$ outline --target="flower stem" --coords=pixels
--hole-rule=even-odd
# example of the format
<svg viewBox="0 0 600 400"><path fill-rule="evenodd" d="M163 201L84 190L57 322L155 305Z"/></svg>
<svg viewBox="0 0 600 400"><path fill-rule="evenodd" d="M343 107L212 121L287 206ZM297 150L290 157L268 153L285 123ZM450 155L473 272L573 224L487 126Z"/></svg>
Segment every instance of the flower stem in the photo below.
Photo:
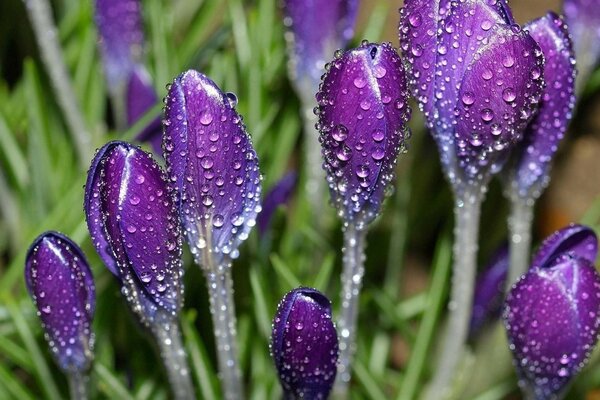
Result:
<svg viewBox="0 0 600 400"><path fill-rule="evenodd" d="M343 269L341 279L342 286L341 305L341 313L338 322L338 330L340 338L339 345L339 352L338 374L334 388L334 397L341 399L348 398L348 388L351 376L351 364L355 349L356 331L360 290L364 273L365 249L366 230L351 222L344 226Z"/></svg>
<svg viewBox="0 0 600 400"><path fill-rule="evenodd" d="M228 259L216 268L210 268L205 270L209 294L210 306L217 349L217 354L220 376L222 384L224 398L228 400L239 400L244 398L244 393L236 343L236 329L235 306L233 299L233 284L231 274L231 263Z"/></svg>
<svg viewBox="0 0 600 400"><path fill-rule="evenodd" d="M477 267L478 232L481 204L483 197L480 191L466 191L463 195L457 196L454 210L455 220L453 254L453 271L451 293L448 308L449 313L447 330L442 341L441 356L429 392L428 399L444 399L448 394L452 380L462 357L468 334L469 321L471 316L474 286Z"/></svg>
<svg viewBox="0 0 600 400"><path fill-rule="evenodd" d="M87 400L89 396L88 395L88 383L89 379L87 374L79 372L72 372L68 374L68 378L70 394L70 400Z"/></svg>
<svg viewBox="0 0 600 400"><path fill-rule="evenodd" d="M85 125L83 116L77 102L58 39L59 35L52 19L52 11L48 0L24 0L40 50L40 54L47 70L57 98L77 150L81 167L86 167L92 155L93 148L91 135Z"/></svg>
<svg viewBox="0 0 600 400"><path fill-rule="evenodd" d="M178 400L189 399L195 398L194 391L191 380L190 370L187 363L185 350L182 341L178 324L176 319L165 318L165 319L160 318L151 327L154 334L157 340L163 362L166 369L174 398Z"/></svg>
<svg viewBox="0 0 600 400"><path fill-rule="evenodd" d="M533 218L533 213L534 201L530 199L524 199L517 196L511 196L511 210L508 221L510 234L510 262L509 275L506 284L507 291L527 270L529 263L531 239L531 226Z"/></svg>

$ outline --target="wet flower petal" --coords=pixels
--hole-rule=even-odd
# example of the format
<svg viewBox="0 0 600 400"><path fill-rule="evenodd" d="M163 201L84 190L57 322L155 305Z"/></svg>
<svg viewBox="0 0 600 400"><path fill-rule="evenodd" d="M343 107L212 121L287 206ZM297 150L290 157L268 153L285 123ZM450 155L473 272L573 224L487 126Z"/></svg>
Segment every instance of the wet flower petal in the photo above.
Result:
<svg viewBox="0 0 600 400"><path fill-rule="evenodd" d="M600 9L596 0L564 0L563 7L565 18L572 38L577 59L577 67L583 79L587 79L590 73L597 64L600 59Z"/></svg>
<svg viewBox="0 0 600 400"><path fill-rule="evenodd" d="M537 398L558 398L571 379L576 375L586 362L597 341L600 325L598 314L600 307L600 278L593 265L587 260L571 254L563 254L541 267L534 267L514 285L507 298L504 313L504 319L515 364L521 378L520 384L525 390L534 392Z"/></svg>
<svg viewBox="0 0 600 400"><path fill-rule="evenodd" d="M366 223L373 219L378 214L389 183L393 177L398 154L404 146L409 134L406 124L410 116L405 76L400 57L389 43L377 44L364 42L360 47L346 52L332 61L317 94L320 137L328 180L333 201L341 217L346 219Z"/></svg>
<svg viewBox="0 0 600 400"><path fill-rule="evenodd" d="M80 248L67 237L57 232L47 231L35 239L26 256L25 269L25 279L27 287L37 309L51 350L61 369L67 372L83 372L88 369L93 358L93 335L91 328L95 307L95 287L92 274L86 259Z"/></svg>
<svg viewBox="0 0 600 400"><path fill-rule="evenodd" d="M346 43L352 38L356 16L358 9L358 0L284 0L282 4L285 16L284 22L288 31L287 37L290 54L290 68L292 79L303 79L307 78L316 86L320 80L326 62L335 50L345 47Z"/></svg>
<svg viewBox="0 0 600 400"><path fill-rule="evenodd" d="M540 46L545 56L544 78L547 82L538 113L525 132L523 142L514 149L512 164L508 173L508 181L512 186L511 190L521 198L539 197L541 190L548 183L550 163L567 129L575 103L575 77L576 73L573 52L566 24L555 14L551 12L544 17L528 23L525 27Z"/></svg>
<svg viewBox="0 0 600 400"><path fill-rule="evenodd" d="M582 258L591 263L595 263L598 252L598 242L595 232L590 228L583 225L576 224L572 224L554 233L545 240L540 246L533 258L532 263L532 267L544 267L547 263L552 263L554 259L564 254L569 254L575 257Z"/></svg>
<svg viewBox="0 0 600 400"><path fill-rule="evenodd" d="M97 154L88 175L85 203L88 226L97 249L103 259L112 258L112 266L116 268L116 275L123 285L126 296L144 323L148 324L156 318L158 310L162 310L164 315L176 315L182 305L182 286L181 243L179 222L173 202L167 189L166 178L159 167L149 154L125 142L109 142Z"/></svg>
<svg viewBox="0 0 600 400"><path fill-rule="evenodd" d="M241 242L246 239L260 211L261 178L256 153L241 118L235 109L237 100L232 93L223 93L209 78L198 72L190 70L176 78L170 88L166 100L164 123L165 127L164 146L169 175L176 188L182 220L190 246L198 261L203 251L210 251L218 264L223 254L235 258Z"/></svg>
<svg viewBox="0 0 600 400"><path fill-rule="evenodd" d="M336 366L338 355L338 342L336 330L331 318L331 305L329 300L321 293L315 289L305 288L299 288L293 290L286 295L280 303L273 323L273 329L270 348L286 398L326 399L330 393L336 374Z"/></svg>

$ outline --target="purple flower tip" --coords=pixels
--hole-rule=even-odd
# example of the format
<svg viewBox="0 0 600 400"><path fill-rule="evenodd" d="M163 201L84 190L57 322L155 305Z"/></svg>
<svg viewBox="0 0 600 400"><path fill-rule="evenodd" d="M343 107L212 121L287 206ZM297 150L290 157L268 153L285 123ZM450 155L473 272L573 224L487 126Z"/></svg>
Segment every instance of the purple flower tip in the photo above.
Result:
<svg viewBox="0 0 600 400"><path fill-rule="evenodd" d="M438 144L444 168L449 179L458 190L489 179L490 174L497 173L505 162L510 148L521 139L524 130L534 113L542 91L543 56L539 47L529 34L516 25L505 2L407 0L401 12L400 34L401 48L407 60L409 82Z"/></svg>
<svg viewBox="0 0 600 400"><path fill-rule="evenodd" d="M509 264L509 255L508 246L505 244L498 249L493 255L489 263L479 276L476 284L473 303L473 310L470 325L470 336L476 335L484 325L484 324L492 319L497 319L501 314L503 299Z"/></svg>
<svg viewBox="0 0 600 400"><path fill-rule="evenodd" d="M598 62L600 58L600 9L596 0L564 0L563 6L565 18L569 28L575 49L575 54L577 58L577 64L582 76L586 79L590 71Z"/></svg>
<svg viewBox="0 0 600 400"><path fill-rule="evenodd" d="M261 234L265 233L270 223L274 213L279 206L287 203L293 194L296 188L298 180L298 175L296 171L290 171L282 177L267 194L263 202L263 209L257 218L257 223L258 229Z"/></svg>
<svg viewBox="0 0 600 400"><path fill-rule="evenodd" d="M327 297L315 289L305 288L298 288L289 292L280 303L273 324L273 330L270 348L286 398L295 399L326 399L330 393L336 374L336 365L338 357L338 341L335 327L331 317L331 304Z"/></svg>
<svg viewBox="0 0 600 400"><path fill-rule="evenodd" d="M409 136L407 125L410 115L405 75L401 60L395 49L388 43L380 44L364 42L360 47L346 52L337 52L336 57L328 66L317 95L320 138L331 196L340 216L348 221L353 220L364 224L374 219L379 212L389 184L394 175L394 169L399 151L405 148L405 141Z"/></svg>
<svg viewBox="0 0 600 400"><path fill-rule="evenodd" d="M133 71L129 79L126 94L127 123L130 127L134 124L150 110L159 101L149 76L144 67L137 65ZM137 136L136 139L141 142L149 142L156 154L162 154L162 125L160 117L156 116Z"/></svg>
<svg viewBox="0 0 600 400"><path fill-rule="evenodd" d="M94 338L91 328L95 307L95 287L91 271L84 255L79 247L67 237L57 232L48 231L36 238L27 253L25 264L25 279L27 288L37 309L51 350L61 369L67 372L84 372L89 368L93 357L93 346Z"/></svg>
<svg viewBox="0 0 600 400"><path fill-rule="evenodd" d="M183 225L192 251L198 263L207 268L201 261L203 252L209 252L216 263L220 263L224 257L237 258L239 244L247 238L260 210L261 177L256 153L240 116L235 109L237 101L234 94L222 92L212 80L197 71L190 70L175 78L167 93L164 120L164 147L168 173L175 187Z"/></svg>
<svg viewBox="0 0 600 400"><path fill-rule="evenodd" d="M290 52L290 68L292 79L297 80L309 79L313 88L317 86L324 69L325 62L336 49L343 48L353 35L354 25L358 8L359 0L283 0L283 7L285 16L284 23L288 31L286 36Z"/></svg>
<svg viewBox="0 0 600 400"><path fill-rule="evenodd" d="M596 260L598 252L598 241L595 232L589 227L577 224L572 224L558 231L557 231L547 238L542 243L534 256L532 262L532 267L542 267L548 263L553 262L555 258L565 254L584 259L593 264Z"/></svg>
<svg viewBox="0 0 600 400"><path fill-rule="evenodd" d="M166 178L158 165L149 154L128 143L115 141L108 143L98 151L89 170L85 191L85 211L88 228L97 251L111 272L121 281L126 297L144 324L152 323L157 317L175 316L182 306L183 298L180 225L173 201L167 189ZM160 309L161 315L156 315Z"/></svg>
<svg viewBox="0 0 600 400"><path fill-rule="evenodd" d="M559 16L550 11L546 16L528 23L525 27L543 51L545 58L544 78L548 83L544 89L538 113L525 132L523 142L513 149L511 166L508 172L508 181L514 194L522 198L538 198L543 188L548 184L550 163L567 129L575 103L575 81L576 73L574 56L567 26Z"/></svg>
<svg viewBox="0 0 600 400"><path fill-rule="evenodd" d="M596 342L600 328L600 278L589 258L588 250L575 246L548 245L556 242L556 234L545 241L535 259L544 261L540 264L535 265L516 283L508 294L503 315L511 349L521 380L520 384L525 390L533 392L538 399L557 399L569 382L585 364ZM541 256L540 252L546 252L550 249L553 257ZM572 235L566 240L574 240Z"/></svg>

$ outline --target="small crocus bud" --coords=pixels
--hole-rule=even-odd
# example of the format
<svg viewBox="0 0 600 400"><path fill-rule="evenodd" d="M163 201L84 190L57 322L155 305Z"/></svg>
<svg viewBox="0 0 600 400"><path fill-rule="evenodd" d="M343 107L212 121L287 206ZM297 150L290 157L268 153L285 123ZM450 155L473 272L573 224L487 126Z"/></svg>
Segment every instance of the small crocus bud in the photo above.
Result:
<svg viewBox="0 0 600 400"><path fill-rule="evenodd" d="M108 143L98 151L89 170L85 191L85 210L88 227L96 249L108 268L121 282L125 296L142 323L148 326L165 318L172 320L182 307L183 297L181 254L182 249L179 222L173 201L167 189L166 178L158 165L149 154L130 144L116 141Z"/></svg>
<svg viewBox="0 0 600 400"><path fill-rule="evenodd" d="M388 185L393 178L398 155L409 135L407 125L410 115L405 75L401 60L395 49L389 43L379 44L365 42L360 47L343 53L339 52L329 66L317 95L320 138L326 173L333 202L342 218L363 225L374 219L378 214L385 196L389 191Z"/></svg>
<svg viewBox="0 0 600 400"><path fill-rule="evenodd" d="M345 47L346 43L352 38L356 16L358 9L359 0L283 0L283 7L285 16L284 23L288 30L286 35L290 57L290 75L293 81L301 88L301 92L310 90L312 94L319 83L326 62L334 51Z"/></svg>
<svg viewBox="0 0 600 400"><path fill-rule="evenodd" d="M261 177L256 153L240 116L235 109L237 101L234 94L222 92L213 81L197 71L189 70L176 78L170 87L166 100L164 123L164 147L168 173L176 189L182 222L192 251L198 263L209 269L209 257L219 266L225 256L237 258L239 244L247 238L251 229L255 224L257 214L260 210Z"/></svg>
<svg viewBox="0 0 600 400"><path fill-rule="evenodd" d="M563 9L566 21L573 41L580 78L580 84L584 84L587 79L600 59L600 9L596 0L564 0Z"/></svg>
<svg viewBox="0 0 600 400"><path fill-rule="evenodd" d="M259 232L261 235L265 233L270 223L274 213L279 206L287 203L292 196L296 188L298 180L298 175L296 171L290 171L284 175L266 195L263 204L263 209L257 218L257 224Z"/></svg>
<svg viewBox="0 0 600 400"><path fill-rule="evenodd" d="M520 387L533 399L560 399L567 385L585 364L596 343L600 329L600 278L589 258L597 247L597 243L589 244L597 238L585 227L572 226L557 232L543 243L530 270L514 285L507 298L503 315L512 353L520 379ZM573 231L581 227L579 233Z"/></svg>
<svg viewBox="0 0 600 400"><path fill-rule="evenodd" d="M158 103L158 98L150 80L149 76L144 68L138 66L133 72L129 80L126 93L126 99L127 123L130 127L141 118L154 106ZM141 142L149 142L156 154L162 154L162 125L160 117L157 116L145 126L135 139Z"/></svg>
<svg viewBox="0 0 600 400"><path fill-rule="evenodd" d="M515 196L525 199L537 198L549 180L550 163L567 129L575 103L574 89L576 72L573 52L566 24L558 15L550 12L546 16L528 23L525 27L541 48L545 57L544 77L548 83L544 89L538 113L525 132L523 141L513 150L511 163L507 173L507 182L511 196Z"/></svg>
<svg viewBox="0 0 600 400"><path fill-rule="evenodd" d="M93 347L94 337L91 328L95 307L95 287L92 274L85 257L80 248L67 237L57 232L47 231L35 239L26 256L25 269L25 279L27 288L35 304L45 332L45 337L58 364L63 371L70 374L83 374L89 369L93 356Z"/></svg>
<svg viewBox="0 0 600 400"><path fill-rule="evenodd" d="M516 25L504 1L487 2L481 1L456 2L411 0L406 2L401 12L400 37L402 50L408 61L408 72L412 89L424 112L440 151L443 166L454 189L460 193L466 188L486 184L492 174L498 172L504 163L510 150L522 137L525 128L535 112L542 90L543 55L539 47L529 34Z"/></svg>
<svg viewBox="0 0 600 400"><path fill-rule="evenodd" d="M330 393L336 374L336 365L338 357L338 342L336 330L331 318L331 304L327 297L315 289L307 288L298 288L289 292L280 303L273 324L273 329L270 347L272 356L276 366L286 399L326 399Z"/></svg>
<svg viewBox="0 0 600 400"><path fill-rule="evenodd" d="M479 332L486 322L499 317L501 313L504 296L504 290L508 272L509 264L509 260L508 245L503 245L494 253L485 269L481 273L477 280L475 288L470 326L470 336L472 337Z"/></svg>

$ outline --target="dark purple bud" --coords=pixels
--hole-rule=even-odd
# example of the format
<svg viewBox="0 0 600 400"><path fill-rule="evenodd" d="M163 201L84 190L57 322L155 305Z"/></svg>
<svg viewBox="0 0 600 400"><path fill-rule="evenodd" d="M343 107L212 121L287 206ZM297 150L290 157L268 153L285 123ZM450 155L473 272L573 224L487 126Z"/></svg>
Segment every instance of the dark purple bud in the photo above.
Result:
<svg viewBox="0 0 600 400"><path fill-rule="evenodd" d="M217 264L225 257L237 258L239 244L246 239L260 211L261 178L256 153L240 116L235 109L237 101L234 94L222 92L213 81L197 71L189 70L176 78L169 89L166 101L164 121L164 146L169 176L176 189L182 221L192 251L198 263L203 252L208 252Z"/></svg>
<svg viewBox="0 0 600 400"><path fill-rule="evenodd" d="M124 142L110 142L98 151L88 174L85 192L85 210L88 227L95 247L108 268L121 282L125 296L144 324L152 323L158 318L175 316L182 306L183 298L180 227L175 207L167 189L166 177L150 155L136 147Z"/></svg>
<svg viewBox="0 0 600 400"><path fill-rule="evenodd" d="M532 394L531 398L540 399L559 399L566 386L585 364L596 342L600 328L598 313L600 309L600 278L593 264L575 254L564 253L539 267L534 267L514 285L507 298L503 315L511 349L523 390Z"/></svg>
<svg viewBox="0 0 600 400"><path fill-rule="evenodd" d="M596 0L564 0L563 8L565 17L573 42L577 59L577 67L584 79L588 78L588 75L597 64L600 58L600 9Z"/></svg>
<svg viewBox="0 0 600 400"><path fill-rule="evenodd" d="M95 0L95 17L102 53L107 83L112 92L126 85L135 67L142 59L144 42L143 25L139 0Z"/></svg>
<svg viewBox="0 0 600 400"><path fill-rule="evenodd" d="M336 330L331 318L331 305L328 298L315 289L305 288L298 288L289 292L280 303L273 324L273 329L270 348L284 392L285 399L326 399L330 392L337 372L338 342Z"/></svg>
<svg viewBox="0 0 600 400"><path fill-rule="evenodd" d="M525 27L541 48L545 57L544 77L547 83L542 98L538 113L525 132L523 142L513 150L513 159L508 174L508 182L511 186L511 191L521 198L537 198L549 180L550 163L567 129L575 103L574 95L576 70L574 57L567 27L563 20L551 11L546 16L528 23Z"/></svg>
<svg viewBox="0 0 600 400"><path fill-rule="evenodd" d="M278 182L275 185L267 194L263 202L263 209L257 218L258 229L260 234L265 234L274 213L279 206L287 203L295 191L298 180L298 175L296 171L290 171Z"/></svg>
<svg viewBox="0 0 600 400"><path fill-rule="evenodd" d="M494 253L489 263L481 273L477 280L474 293L473 308L470 325L470 336L475 335L488 321L497 319L501 314L504 297L505 282L506 282L509 264L509 255L508 246L505 244Z"/></svg>
<svg viewBox="0 0 600 400"><path fill-rule="evenodd" d="M292 79L301 81L307 79L316 87L324 70L324 65L336 49L344 48L353 35L354 25L359 4L359 0L283 0L283 5L285 17L284 23L288 30L286 36L290 52L290 68Z"/></svg>
<svg viewBox="0 0 600 400"><path fill-rule="evenodd" d="M144 67L137 65L131 74L127 88L126 96L127 122L129 126L133 125L151 109L158 101L158 99L149 77ZM149 142L156 154L162 154L162 125L160 117L157 116L137 135L136 139L141 142Z"/></svg>
<svg viewBox="0 0 600 400"><path fill-rule="evenodd" d="M343 53L337 53L335 60L330 63L317 94L320 138L331 195L340 216L346 220L368 224L379 212L390 182L394 176L394 169L399 151L405 147L405 141L409 136L407 125L410 115L405 75L401 60L396 51L389 43L378 44L364 42L360 47Z"/></svg>
<svg viewBox="0 0 600 400"><path fill-rule="evenodd" d="M95 287L92 274L86 259L80 248L67 237L57 232L48 231L36 238L27 253L25 265L25 277L26 285L36 307L44 329L46 339L56 360L63 371L71 373L81 373L89 369L93 356L93 347L94 337L91 328L95 307Z"/></svg>
<svg viewBox="0 0 600 400"><path fill-rule="evenodd" d="M427 2L414 0L408 2L402 12L400 34L402 48L409 62L409 76L413 76L411 86L424 111L440 150L443 165L450 180L457 186L483 181L501 168L512 146L520 140L525 128L535 112L542 90L543 55L535 41L515 24L506 3L502 1Z"/></svg>
<svg viewBox="0 0 600 400"><path fill-rule="evenodd" d="M591 228L577 224L572 224L558 231L557 231L547 238L542 243L533 258L532 263L532 267L544 267L546 264L551 263L558 257L565 254L575 257L584 259L593 264L596 260L598 252L598 241L595 233Z"/></svg>

